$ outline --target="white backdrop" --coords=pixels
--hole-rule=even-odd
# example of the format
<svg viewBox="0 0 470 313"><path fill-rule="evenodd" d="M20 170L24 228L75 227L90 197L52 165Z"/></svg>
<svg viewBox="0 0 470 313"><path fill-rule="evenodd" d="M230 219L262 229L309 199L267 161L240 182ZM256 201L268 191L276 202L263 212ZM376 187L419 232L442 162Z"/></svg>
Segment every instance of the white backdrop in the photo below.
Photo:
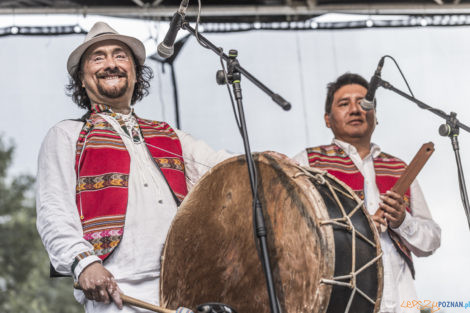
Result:
<svg viewBox="0 0 470 313"><path fill-rule="evenodd" d="M397 59L410 83L416 97L447 112L455 111L462 122L470 125L470 110L467 95L469 89L470 47L468 40L469 27L422 27L325 31L260 31L206 35L218 46L238 49L241 64L269 87L280 94L292 103L293 109L287 113L282 110L246 79L241 79L251 144L254 151L275 150L292 156L307 146L330 143L332 135L322 122L326 84L346 71L355 72L370 78L381 55L390 54ZM415 259L417 274L416 278L419 300L446 301L469 301L470 232L460 199L455 161L449 139L438 136L438 128L442 121L437 117L387 90L377 91L379 124L372 139L385 150L409 162L422 144L429 141L434 142L436 151L418 177L434 218L442 226L442 245L432 257ZM65 65L68 54L84 39L82 34L60 37L0 37L0 58L1 62L0 89L1 100L0 131L4 138L12 138L17 146L12 173L35 173L37 153L42 139L51 126L62 119L80 117L83 113L63 94L67 77ZM215 72L221 66L217 57L190 39L175 62L180 96L182 129L207 142L216 149L222 148L241 153L243 148L234 120L226 89L215 84ZM161 73L161 65L149 60L148 63L155 71L151 95L136 106L136 112L143 117L174 122L171 87L168 66L165 73ZM405 86L392 63L387 59L382 75L384 79L405 91ZM459 138L464 169L470 167L470 134L463 132ZM459 312L459 309L441 309L441 312ZM467 180L470 181L470 172L466 170Z"/></svg>

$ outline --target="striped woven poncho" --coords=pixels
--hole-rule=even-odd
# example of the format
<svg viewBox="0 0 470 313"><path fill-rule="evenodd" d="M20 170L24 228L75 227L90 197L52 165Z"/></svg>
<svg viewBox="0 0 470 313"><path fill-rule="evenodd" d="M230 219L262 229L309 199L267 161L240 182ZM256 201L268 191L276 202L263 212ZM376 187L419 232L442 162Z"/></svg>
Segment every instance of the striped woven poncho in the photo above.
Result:
<svg viewBox="0 0 470 313"><path fill-rule="evenodd" d="M130 156L120 136L108 122L97 113L113 115L105 106L94 106L81 131L77 142L75 171L77 175L76 202L83 228L84 238L93 245L93 250L76 257L83 258L91 254L95 254L103 260L116 248L122 238L128 199L128 186L130 170ZM167 123L145 120L137 118L138 126L136 130L141 132L150 154L166 180L178 204L184 198L187 193L181 144L174 130ZM123 121L118 119L122 129L129 133Z"/></svg>

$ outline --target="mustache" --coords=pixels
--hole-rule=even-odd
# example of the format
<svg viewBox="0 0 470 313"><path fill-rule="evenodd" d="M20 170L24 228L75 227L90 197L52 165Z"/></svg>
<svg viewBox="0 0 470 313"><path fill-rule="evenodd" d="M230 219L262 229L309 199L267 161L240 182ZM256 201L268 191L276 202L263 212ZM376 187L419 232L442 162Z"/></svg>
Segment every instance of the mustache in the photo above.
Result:
<svg viewBox="0 0 470 313"><path fill-rule="evenodd" d="M106 69L102 72L96 74L96 77L99 78L105 78L109 76L127 77L127 73L120 70L121 69L115 68L113 69Z"/></svg>

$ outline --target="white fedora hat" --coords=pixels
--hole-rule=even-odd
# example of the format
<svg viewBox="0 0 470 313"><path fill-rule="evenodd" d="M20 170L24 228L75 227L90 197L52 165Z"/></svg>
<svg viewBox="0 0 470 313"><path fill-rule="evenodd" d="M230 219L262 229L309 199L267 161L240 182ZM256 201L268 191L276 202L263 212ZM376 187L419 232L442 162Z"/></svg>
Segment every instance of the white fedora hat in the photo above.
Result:
<svg viewBox="0 0 470 313"><path fill-rule="evenodd" d="M142 42L136 38L119 34L107 24L103 22L96 22L86 36L84 42L73 51L70 55L67 62L67 70L71 76L79 65L83 53L92 45L98 42L106 40L117 40L122 42L128 46L132 51L137 61L140 65L144 64L146 56L145 48Z"/></svg>

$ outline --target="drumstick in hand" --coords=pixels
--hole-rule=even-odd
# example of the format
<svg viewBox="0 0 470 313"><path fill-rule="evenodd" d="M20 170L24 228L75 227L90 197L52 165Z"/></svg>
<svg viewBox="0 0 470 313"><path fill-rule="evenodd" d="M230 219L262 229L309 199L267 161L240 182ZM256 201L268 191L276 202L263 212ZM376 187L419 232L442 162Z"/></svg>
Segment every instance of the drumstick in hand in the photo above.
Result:
<svg viewBox="0 0 470 313"><path fill-rule="evenodd" d="M120 296L124 304L126 304L130 305L149 310L154 312L163 313L175 313L176 311L164 308L145 302L138 299L133 298L122 293L120 293ZM74 284L74 288L77 289L81 290L81 288L77 281Z"/></svg>

